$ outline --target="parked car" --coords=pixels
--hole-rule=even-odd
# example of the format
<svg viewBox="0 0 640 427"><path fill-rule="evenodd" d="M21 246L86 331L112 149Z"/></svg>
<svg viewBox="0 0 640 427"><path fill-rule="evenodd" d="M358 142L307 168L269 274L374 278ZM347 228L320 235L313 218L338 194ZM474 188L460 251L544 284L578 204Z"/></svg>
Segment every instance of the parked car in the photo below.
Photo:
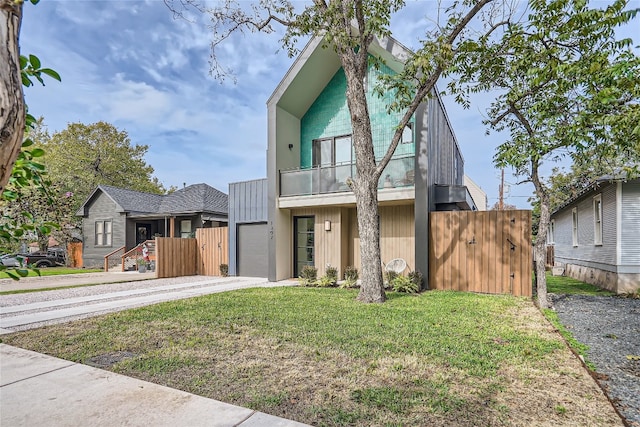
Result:
<svg viewBox="0 0 640 427"><path fill-rule="evenodd" d="M24 257L27 255L21 254L4 254L0 256L0 262L6 267L20 267L26 265L26 262L24 262Z"/></svg>
<svg viewBox="0 0 640 427"><path fill-rule="evenodd" d="M65 253L63 249L51 249L45 252L37 252L28 254L24 254L24 264L40 268L53 267L59 265L65 265L66 259Z"/></svg>

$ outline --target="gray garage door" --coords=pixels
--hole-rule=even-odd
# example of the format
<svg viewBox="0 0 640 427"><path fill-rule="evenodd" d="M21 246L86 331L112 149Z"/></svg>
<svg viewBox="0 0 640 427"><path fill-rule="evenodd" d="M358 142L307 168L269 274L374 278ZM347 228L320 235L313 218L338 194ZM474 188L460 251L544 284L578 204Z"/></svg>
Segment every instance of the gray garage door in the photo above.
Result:
<svg viewBox="0 0 640 427"><path fill-rule="evenodd" d="M268 244L267 223L258 223L256 224L242 224L238 225L237 251L238 273L239 276L257 277L268 277Z"/></svg>

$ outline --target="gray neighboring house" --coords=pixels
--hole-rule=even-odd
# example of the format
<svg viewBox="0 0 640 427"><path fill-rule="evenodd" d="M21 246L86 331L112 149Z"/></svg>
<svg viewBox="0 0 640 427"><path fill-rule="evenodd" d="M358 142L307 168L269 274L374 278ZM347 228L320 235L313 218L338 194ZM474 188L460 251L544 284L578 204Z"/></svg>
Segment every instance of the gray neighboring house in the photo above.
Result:
<svg viewBox="0 0 640 427"><path fill-rule="evenodd" d="M640 180L613 179L612 177L602 177L580 194L552 213L548 243L554 245L555 264L565 266L565 275L619 293L627 293L640 290Z"/></svg>
<svg viewBox="0 0 640 427"><path fill-rule="evenodd" d="M82 216L83 252L84 267L101 267L104 263L104 256L122 247L128 250L147 240L158 237L193 237L196 228L223 227L227 225L228 211L228 196L207 184L202 183L191 185L167 195L152 194L103 185L97 186L77 212L77 216Z"/></svg>

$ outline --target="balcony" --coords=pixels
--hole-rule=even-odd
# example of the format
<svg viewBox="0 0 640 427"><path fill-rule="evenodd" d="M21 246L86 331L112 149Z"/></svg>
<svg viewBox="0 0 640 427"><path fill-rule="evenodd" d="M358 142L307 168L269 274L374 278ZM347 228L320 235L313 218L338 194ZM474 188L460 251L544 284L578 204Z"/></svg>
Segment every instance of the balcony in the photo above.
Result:
<svg viewBox="0 0 640 427"><path fill-rule="evenodd" d="M347 184L347 179L355 175L355 163L349 163L337 165L321 166L305 169L284 170L280 171L280 197L319 195L339 193L346 193L351 191ZM414 155L392 159L387 166L382 174L378 184L378 189L414 187Z"/></svg>

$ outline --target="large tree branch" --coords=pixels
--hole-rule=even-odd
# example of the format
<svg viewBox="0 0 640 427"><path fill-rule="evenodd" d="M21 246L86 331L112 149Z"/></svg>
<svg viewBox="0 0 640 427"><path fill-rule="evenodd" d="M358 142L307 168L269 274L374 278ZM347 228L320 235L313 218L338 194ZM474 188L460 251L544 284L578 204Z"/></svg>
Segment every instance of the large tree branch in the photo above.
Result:
<svg viewBox="0 0 640 427"><path fill-rule="evenodd" d="M416 94L402 118L392 138L391 143L382 159L378 163L375 173L377 177L381 176L382 172L389 162L393 155L401 139L404 129L419 106L434 88L437 81L444 71L445 64L439 63L428 78L422 82L416 90ZM446 38L447 44L452 45L460 34L474 17L488 4L494 0L479 0L453 28Z"/></svg>

